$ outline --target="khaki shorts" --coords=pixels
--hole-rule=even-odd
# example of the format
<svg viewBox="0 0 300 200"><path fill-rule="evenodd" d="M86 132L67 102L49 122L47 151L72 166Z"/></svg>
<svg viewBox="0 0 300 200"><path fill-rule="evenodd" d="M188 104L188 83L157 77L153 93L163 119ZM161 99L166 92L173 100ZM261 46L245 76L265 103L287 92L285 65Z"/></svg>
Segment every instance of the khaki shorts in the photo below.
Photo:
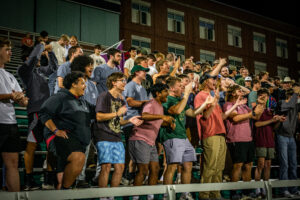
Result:
<svg viewBox="0 0 300 200"><path fill-rule="evenodd" d="M275 149L273 148L260 147L256 147L256 157L262 157L266 159L266 160L270 160L275 158Z"/></svg>

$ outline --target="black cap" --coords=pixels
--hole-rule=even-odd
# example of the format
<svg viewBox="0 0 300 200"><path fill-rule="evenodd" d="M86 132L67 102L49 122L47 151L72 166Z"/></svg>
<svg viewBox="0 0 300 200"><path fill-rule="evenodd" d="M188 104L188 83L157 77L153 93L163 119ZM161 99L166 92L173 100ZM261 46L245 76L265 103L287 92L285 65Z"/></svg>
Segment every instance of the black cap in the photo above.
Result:
<svg viewBox="0 0 300 200"><path fill-rule="evenodd" d="M211 76L209 73L211 72L207 72L201 76L200 81L201 84L206 80L210 78L216 79L218 77L216 76Z"/></svg>

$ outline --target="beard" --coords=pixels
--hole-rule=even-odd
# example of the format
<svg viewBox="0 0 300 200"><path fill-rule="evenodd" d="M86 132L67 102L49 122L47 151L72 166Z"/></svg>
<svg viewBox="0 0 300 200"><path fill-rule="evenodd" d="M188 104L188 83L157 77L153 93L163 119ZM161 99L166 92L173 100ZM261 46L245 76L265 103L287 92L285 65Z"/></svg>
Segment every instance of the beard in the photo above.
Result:
<svg viewBox="0 0 300 200"><path fill-rule="evenodd" d="M115 60L113 60L113 64L116 65L120 65L120 62L119 62Z"/></svg>

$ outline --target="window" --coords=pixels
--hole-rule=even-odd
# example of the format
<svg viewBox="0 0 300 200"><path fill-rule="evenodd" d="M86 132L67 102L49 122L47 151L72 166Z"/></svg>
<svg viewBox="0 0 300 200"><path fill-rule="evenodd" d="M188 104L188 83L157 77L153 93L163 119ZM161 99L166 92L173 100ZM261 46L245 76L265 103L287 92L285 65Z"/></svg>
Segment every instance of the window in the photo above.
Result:
<svg viewBox="0 0 300 200"><path fill-rule="evenodd" d="M215 53L210 51L200 49L200 60L202 61L209 62L211 65L215 59Z"/></svg>
<svg viewBox="0 0 300 200"><path fill-rule="evenodd" d="M199 19L199 23L200 37L201 39L205 39L213 41L215 41L214 25L214 21L212 20L207 19L203 18L200 17Z"/></svg>
<svg viewBox="0 0 300 200"><path fill-rule="evenodd" d="M278 39L276 39L276 52L278 57L285 58L287 59L288 57L287 42L286 40Z"/></svg>
<svg viewBox="0 0 300 200"><path fill-rule="evenodd" d="M300 62L300 44L297 44L297 61Z"/></svg>
<svg viewBox="0 0 300 200"><path fill-rule="evenodd" d="M232 65L237 66L235 67L240 68L242 65L242 58L231 56L228 57L229 61L229 64Z"/></svg>
<svg viewBox="0 0 300 200"><path fill-rule="evenodd" d="M176 54L176 56L180 56L181 60L181 61L185 60L185 48L184 46L172 43L168 43L168 53L172 53L171 52Z"/></svg>
<svg viewBox="0 0 300 200"><path fill-rule="evenodd" d="M253 34L254 50L255 52L266 53L266 48L265 35L263 34L254 32Z"/></svg>
<svg viewBox="0 0 300 200"><path fill-rule="evenodd" d="M143 37L132 35L131 38L132 38L131 45L134 47L138 48L142 48L146 50L147 50L148 53L151 53L151 40L152 39Z"/></svg>
<svg viewBox="0 0 300 200"><path fill-rule="evenodd" d="M230 25L228 25L228 45L231 46L240 47L241 49L242 45L241 30L241 28L232 26Z"/></svg>
<svg viewBox="0 0 300 200"><path fill-rule="evenodd" d="M266 63L260 62L255 61L254 64L255 75L257 75L262 71L267 71L267 69L266 65L267 67Z"/></svg>
<svg viewBox="0 0 300 200"><path fill-rule="evenodd" d="M168 31L184 34L185 34L184 14L184 13L179 11L173 10L168 8Z"/></svg>
<svg viewBox="0 0 300 200"><path fill-rule="evenodd" d="M288 76L288 68L286 67L278 66L277 69L277 75L282 79L284 79L284 77Z"/></svg>
<svg viewBox="0 0 300 200"><path fill-rule="evenodd" d="M144 25L151 26L151 20L150 7L150 3L141 1L133 1L132 4L132 23L136 23Z"/></svg>

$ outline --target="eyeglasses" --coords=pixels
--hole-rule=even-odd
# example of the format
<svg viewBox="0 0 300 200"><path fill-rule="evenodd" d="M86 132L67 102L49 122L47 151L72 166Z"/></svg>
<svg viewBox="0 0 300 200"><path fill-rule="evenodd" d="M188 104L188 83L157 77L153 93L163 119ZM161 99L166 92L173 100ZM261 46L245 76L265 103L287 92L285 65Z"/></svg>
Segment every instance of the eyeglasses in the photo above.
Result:
<svg viewBox="0 0 300 200"><path fill-rule="evenodd" d="M121 81L123 83L127 83L127 80L125 79L121 79L116 81Z"/></svg>

